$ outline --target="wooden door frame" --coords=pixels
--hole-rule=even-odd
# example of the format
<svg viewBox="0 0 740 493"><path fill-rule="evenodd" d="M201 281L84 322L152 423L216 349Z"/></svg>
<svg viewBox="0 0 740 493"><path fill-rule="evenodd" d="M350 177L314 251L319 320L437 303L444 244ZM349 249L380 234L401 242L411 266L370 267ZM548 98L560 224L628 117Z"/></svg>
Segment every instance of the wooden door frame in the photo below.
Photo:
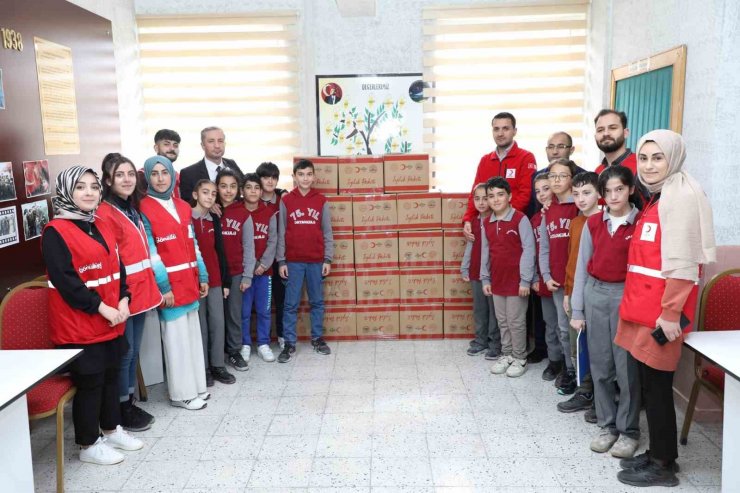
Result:
<svg viewBox="0 0 740 493"><path fill-rule="evenodd" d="M678 133L682 132L682 126L684 103L687 48L686 44L671 49L646 58L635 61L611 70L611 95L610 100L611 108L615 108L616 96L616 86L619 81L673 65L670 117L670 129Z"/></svg>

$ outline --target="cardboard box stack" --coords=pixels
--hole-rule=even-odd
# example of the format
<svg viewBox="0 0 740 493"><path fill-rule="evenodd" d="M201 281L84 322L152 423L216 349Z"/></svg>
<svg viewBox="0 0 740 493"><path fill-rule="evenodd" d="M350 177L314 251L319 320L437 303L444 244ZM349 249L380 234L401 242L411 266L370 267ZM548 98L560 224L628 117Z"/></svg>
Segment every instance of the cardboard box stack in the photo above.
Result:
<svg viewBox="0 0 740 493"><path fill-rule="evenodd" d="M317 189L328 196L334 231L335 253L331 274L324 281L325 312L324 327L326 339L471 337L474 333L472 318L472 297L469 283L462 281L459 270L466 244L461 229L463 215L467 207L468 194L445 194L429 190L429 160L427 155L396 154L383 156L307 157L315 163ZM298 334L301 339L310 338L310 320L307 299L304 295L298 318Z"/></svg>

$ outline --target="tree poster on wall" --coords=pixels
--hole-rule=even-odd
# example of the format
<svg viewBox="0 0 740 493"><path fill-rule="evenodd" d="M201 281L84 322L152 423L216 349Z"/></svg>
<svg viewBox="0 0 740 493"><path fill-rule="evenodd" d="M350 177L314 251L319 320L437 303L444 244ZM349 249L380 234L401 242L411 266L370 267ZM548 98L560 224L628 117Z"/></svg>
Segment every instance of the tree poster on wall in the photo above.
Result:
<svg viewBox="0 0 740 493"><path fill-rule="evenodd" d="M381 154L423 152L423 93L424 85L420 74L379 74L375 75L316 75L318 134L319 155L333 156L356 155L377 155Z"/></svg>

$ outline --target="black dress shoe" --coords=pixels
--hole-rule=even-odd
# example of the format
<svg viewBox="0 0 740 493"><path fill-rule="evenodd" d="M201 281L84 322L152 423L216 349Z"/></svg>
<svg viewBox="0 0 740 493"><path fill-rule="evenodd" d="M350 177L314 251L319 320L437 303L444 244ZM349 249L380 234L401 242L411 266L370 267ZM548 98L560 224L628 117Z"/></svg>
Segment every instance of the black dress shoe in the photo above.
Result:
<svg viewBox="0 0 740 493"><path fill-rule="evenodd" d="M225 367L212 367L211 369L212 379L224 384L232 384L236 382L235 376L227 371Z"/></svg>
<svg viewBox="0 0 740 493"><path fill-rule="evenodd" d="M618 472L617 479L621 482L633 486L641 487L660 486L670 487L679 485L679 480L676 476L674 471L672 465L661 465L651 460L637 468L633 469L625 469Z"/></svg>

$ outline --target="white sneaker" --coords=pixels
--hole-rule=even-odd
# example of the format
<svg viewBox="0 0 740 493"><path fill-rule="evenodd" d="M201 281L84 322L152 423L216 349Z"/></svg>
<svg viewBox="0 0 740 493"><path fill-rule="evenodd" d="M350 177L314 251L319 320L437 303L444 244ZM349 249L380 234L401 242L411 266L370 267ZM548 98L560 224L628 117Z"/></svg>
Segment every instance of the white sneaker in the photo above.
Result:
<svg viewBox="0 0 740 493"><path fill-rule="evenodd" d="M93 445L80 450L80 461L101 465L111 465L120 463L125 459L124 455L116 451L105 443L105 441L101 436Z"/></svg>
<svg viewBox="0 0 740 493"><path fill-rule="evenodd" d="M172 400L170 402L172 406L184 408L190 410L199 410L204 408L208 405L204 400L197 396L196 398L189 400L176 401Z"/></svg>
<svg viewBox="0 0 740 493"><path fill-rule="evenodd" d="M206 401L210 399L211 395L209 392L204 392L199 394L198 393L198 398L199 398L204 401Z"/></svg>
<svg viewBox="0 0 740 493"><path fill-rule="evenodd" d="M618 458L632 458L634 455L639 445L639 441L622 434L621 434L610 450L611 455Z"/></svg>
<svg viewBox="0 0 740 493"><path fill-rule="evenodd" d="M247 345L243 345L240 351L240 353L243 359L248 363L250 359L251 353L251 346Z"/></svg>
<svg viewBox="0 0 740 493"><path fill-rule="evenodd" d="M119 425L118 425L113 433L109 434L104 434L105 443L111 447L123 450L132 451L139 450L143 447L144 443L140 440L134 437L127 432Z"/></svg>
<svg viewBox="0 0 740 493"><path fill-rule="evenodd" d="M618 435L614 435L607 428L602 428L596 436L592 440L590 444L590 449L595 452L600 453L604 453L610 450L615 443L618 439Z"/></svg>
<svg viewBox="0 0 740 493"><path fill-rule="evenodd" d="M258 346L258 353L261 358L266 362L275 362L275 357L269 345L265 344Z"/></svg>
<svg viewBox="0 0 740 493"><path fill-rule="evenodd" d="M503 355L492 365L491 369L491 373L496 374L504 374L507 370L514 360L511 355Z"/></svg>
<svg viewBox="0 0 740 493"><path fill-rule="evenodd" d="M278 343L281 350L283 350L285 346L285 339L282 337L278 337Z"/></svg>
<svg viewBox="0 0 740 493"><path fill-rule="evenodd" d="M514 358L513 361L506 371L506 376L514 378L519 377L524 374L527 370L527 363L526 359L518 359Z"/></svg>

